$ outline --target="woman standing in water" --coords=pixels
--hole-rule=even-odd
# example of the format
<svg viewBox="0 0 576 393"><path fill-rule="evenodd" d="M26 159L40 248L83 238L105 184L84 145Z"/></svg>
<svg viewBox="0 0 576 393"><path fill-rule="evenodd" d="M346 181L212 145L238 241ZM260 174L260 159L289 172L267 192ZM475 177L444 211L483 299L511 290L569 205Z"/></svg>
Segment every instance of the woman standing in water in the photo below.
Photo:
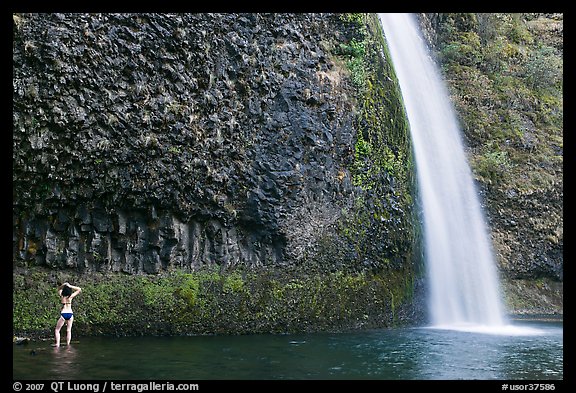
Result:
<svg viewBox="0 0 576 393"><path fill-rule="evenodd" d="M66 339L67 345L70 345L72 333L72 326L74 318L71 304L73 298L79 294L82 290L80 287L74 286L66 282L58 287L58 292L62 304L61 315L57 322L55 330L55 345L56 347L60 346L60 331L65 322L67 325L67 334Z"/></svg>

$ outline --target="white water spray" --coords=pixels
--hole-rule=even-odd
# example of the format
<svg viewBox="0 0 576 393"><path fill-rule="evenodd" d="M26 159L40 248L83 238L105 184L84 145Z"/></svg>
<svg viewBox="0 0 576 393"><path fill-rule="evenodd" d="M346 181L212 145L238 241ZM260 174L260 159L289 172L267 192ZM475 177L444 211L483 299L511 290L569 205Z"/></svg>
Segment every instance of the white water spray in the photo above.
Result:
<svg viewBox="0 0 576 393"><path fill-rule="evenodd" d="M421 202L423 210L426 263L430 288L430 311L433 327L487 332L500 330L503 334L514 333L506 325L495 262L479 200L461 140L459 125L437 66L430 56L419 29L416 19L411 14L379 14L401 90L410 126L415 156Z"/></svg>

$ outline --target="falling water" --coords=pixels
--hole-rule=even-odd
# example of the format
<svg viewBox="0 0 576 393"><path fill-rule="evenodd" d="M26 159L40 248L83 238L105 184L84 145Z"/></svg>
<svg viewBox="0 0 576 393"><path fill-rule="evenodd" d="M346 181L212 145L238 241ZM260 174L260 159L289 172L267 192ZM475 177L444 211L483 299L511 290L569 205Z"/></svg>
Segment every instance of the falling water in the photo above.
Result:
<svg viewBox="0 0 576 393"><path fill-rule="evenodd" d="M504 315L495 263L483 215L461 140L458 122L442 79L421 35L415 18L409 14L379 14L402 93L411 131L417 169L420 195L423 210L426 263L430 288L430 312L433 326L477 330L505 327L506 319Z"/></svg>

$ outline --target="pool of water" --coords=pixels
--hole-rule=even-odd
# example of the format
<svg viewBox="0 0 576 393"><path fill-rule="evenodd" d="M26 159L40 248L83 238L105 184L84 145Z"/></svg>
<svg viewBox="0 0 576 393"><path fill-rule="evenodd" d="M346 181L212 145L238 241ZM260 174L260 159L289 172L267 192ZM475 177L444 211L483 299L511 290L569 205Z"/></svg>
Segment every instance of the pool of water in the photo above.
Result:
<svg viewBox="0 0 576 393"><path fill-rule="evenodd" d="M347 333L222 336L155 337L74 337L72 345L54 348L48 340L13 346L13 380L45 379L50 380L296 380L308 379L447 380L563 380L563 321L515 321L514 325L522 329L528 328L526 334L491 334L484 332L423 327L386 329Z"/></svg>

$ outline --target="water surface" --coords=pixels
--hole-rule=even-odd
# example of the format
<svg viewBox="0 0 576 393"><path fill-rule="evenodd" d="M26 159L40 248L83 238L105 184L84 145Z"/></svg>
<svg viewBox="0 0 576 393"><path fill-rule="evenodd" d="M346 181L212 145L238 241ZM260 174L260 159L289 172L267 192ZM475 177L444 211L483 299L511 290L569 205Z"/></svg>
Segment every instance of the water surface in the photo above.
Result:
<svg viewBox="0 0 576 393"><path fill-rule="evenodd" d="M563 380L563 323L559 321L517 321L518 326L538 329L538 334L519 335L491 334L430 328L408 328L386 329L349 333L323 334L163 337L80 337L69 347L52 348L50 342L32 342L26 345L13 345L13 379L18 380L33 379L66 380L86 379L91 380L247 380L373 379L378 380L495 380Z"/></svg>

